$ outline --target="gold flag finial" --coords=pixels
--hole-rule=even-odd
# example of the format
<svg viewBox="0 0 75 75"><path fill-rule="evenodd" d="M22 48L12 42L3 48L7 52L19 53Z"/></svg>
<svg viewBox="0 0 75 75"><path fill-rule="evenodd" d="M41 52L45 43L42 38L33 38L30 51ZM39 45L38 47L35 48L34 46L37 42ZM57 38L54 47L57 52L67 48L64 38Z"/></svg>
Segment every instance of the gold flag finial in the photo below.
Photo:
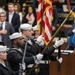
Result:
<svg viewBox="0 0 75 75"><path fill-rule="evenodd" d="M23 3L22 6L25 7L26 5L26 3Z"/></svg>

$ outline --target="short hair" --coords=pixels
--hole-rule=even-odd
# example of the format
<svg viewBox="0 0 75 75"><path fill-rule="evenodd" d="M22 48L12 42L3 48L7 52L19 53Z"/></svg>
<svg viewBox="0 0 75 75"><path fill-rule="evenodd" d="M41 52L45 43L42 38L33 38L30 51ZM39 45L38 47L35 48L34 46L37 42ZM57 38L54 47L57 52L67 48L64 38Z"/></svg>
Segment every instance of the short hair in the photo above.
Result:
<svg viewBox="0 0 75 75"><path fill-rule="evenodd" d="M24 30L22 29L20 29L20 31L22 34Z"/></svg>
<svg viewBox="0 0 75 75"><path fill-rule="evenodd" d="M6 17L6 12L1 12L0 14L4 14Z"/></svg>
<svg viewBox="0 0 75 75"><path fill-rule="evenodd" d="M14 7L14 3L8 3L8 5L13 5Z"/></svg>

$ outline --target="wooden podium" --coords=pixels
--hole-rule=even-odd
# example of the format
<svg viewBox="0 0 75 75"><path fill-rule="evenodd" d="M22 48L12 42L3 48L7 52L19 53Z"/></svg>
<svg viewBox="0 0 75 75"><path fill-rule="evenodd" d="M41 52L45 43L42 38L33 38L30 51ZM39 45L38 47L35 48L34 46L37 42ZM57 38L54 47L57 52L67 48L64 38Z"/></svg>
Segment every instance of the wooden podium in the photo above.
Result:
<svg viewBox="0 0 75 75"><path fill-rule="evenodd" d="M59 71L58 70L58 62L56 61L51 61L50 64L50 74L48 75L75 75L75 52L72 53L68 55L61 55L62 59L63 57L63 62L61 63L61 67ZM54 54L57 55L57 53Z"/></svg>

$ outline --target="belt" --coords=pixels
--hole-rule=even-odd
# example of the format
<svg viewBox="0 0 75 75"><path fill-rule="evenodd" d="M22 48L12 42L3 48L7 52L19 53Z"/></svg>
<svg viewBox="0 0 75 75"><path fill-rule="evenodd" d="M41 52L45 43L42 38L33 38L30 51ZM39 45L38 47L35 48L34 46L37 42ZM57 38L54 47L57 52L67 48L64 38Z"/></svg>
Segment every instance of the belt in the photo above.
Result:
<svg viewBox="0 0 75 75"><path fill-rule="evenodd" d="M14 74L19 73L19 71L13 71Z"/></svg>
<svg viewBox="0 0 75 75"><path fill-rule="evenodd" d="M48 64L50 62L47 60L42 60L41 59L40 64ZM30 68L35 64L30 64L26 67Z"/></svg>
<svg viewBox="0 0 75 75"><path fill-rule="evenodd" d="M42 60L41 59L40 64L48 64L50 62L47 60Z"/></svg>
<svg viewBox="0 0 75 75"><path fill-rule="evenodd" d="M30 68L35 64L31 64L26 67Z"/></svg>

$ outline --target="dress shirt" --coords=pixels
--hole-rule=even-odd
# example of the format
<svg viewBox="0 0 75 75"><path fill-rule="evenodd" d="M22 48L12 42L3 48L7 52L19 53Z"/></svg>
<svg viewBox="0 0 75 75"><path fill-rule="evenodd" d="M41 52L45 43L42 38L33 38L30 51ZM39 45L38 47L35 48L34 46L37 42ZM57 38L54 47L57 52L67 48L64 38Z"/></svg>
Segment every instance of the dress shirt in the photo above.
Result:
<svg viewBox="0 0 75 75"><path fill-rule="evenodd" d="M11 23L14 12L10 13L9 11L9 23Z"/></svg>
<svg viewBox="0 0 75 75"><path fill-rule="evenodd" d="M2 24L2 29L5 29L5 20L1 25L0 23L0 27ZM0 34L0 42L2 42L2 34Z"/></svg>

